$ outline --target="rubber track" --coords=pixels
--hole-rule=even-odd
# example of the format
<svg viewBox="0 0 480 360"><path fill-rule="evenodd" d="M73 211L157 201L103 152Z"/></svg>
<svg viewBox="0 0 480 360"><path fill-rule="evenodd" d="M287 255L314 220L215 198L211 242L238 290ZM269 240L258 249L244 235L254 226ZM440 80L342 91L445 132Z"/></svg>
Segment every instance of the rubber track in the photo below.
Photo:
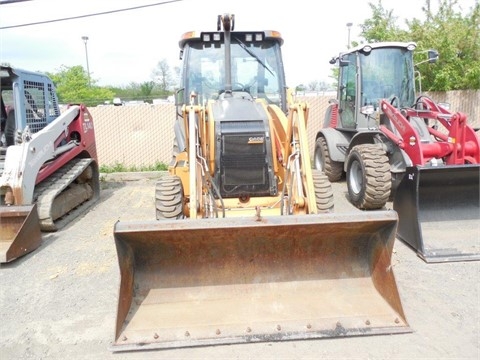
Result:
<svg viewBox="0 0 480 360"><path fill-rule="evenodd" d="M39 216L41 229L43 231L56 231L60 229L75 218L88 210L99 198L99 191L94 188L100 185L94 183L100 181L95 178L95 173L93 180L93 190L94 194L92 198L82 204L61 217L55 221L52 220L51 211L55 198L75 180L93 161L90 157L83 159L74 159L49 177L41 183L35 189L34 196L37 200L37 208Z"/></svg>

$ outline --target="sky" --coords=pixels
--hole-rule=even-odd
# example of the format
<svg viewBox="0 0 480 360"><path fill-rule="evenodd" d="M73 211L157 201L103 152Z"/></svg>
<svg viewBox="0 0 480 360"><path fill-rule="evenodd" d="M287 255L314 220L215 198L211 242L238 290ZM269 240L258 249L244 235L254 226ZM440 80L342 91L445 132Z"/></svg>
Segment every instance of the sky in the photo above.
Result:
<svg viewBox="0 0 480 360"><path fill-rule="evenodd" d="M87 57L91 77L98 85L126 86L133 82L140 83L152 80L152 72L160 61L166 60L172 69L180 65L178 41L183 33L193 30L215 31L217 15L227 13L235 14L235 30L278 30L284 39L283 54L287 84L291 87L316 81L332 82L330 59L346 49L349 35L351 41L360 41L360 26L372 13L369 3L378 4L378 0L336 0L332 1L296 0L291 1L269 0L97 0L34 0L15 2L0 0L0 62L28 70L44 72L56 72L63 66L70 67L80 65L87 69ZM405 19L422 18L422 0L381 0L385 9L392 10L398 26L404 26ZM477 0L457 0L463 11L468 11ZM11 26L43 22L74 17L81 18L20 27ZM118 10L139 7L144 5L155 5L127 11L112 12ZM84 16L97 13L108 13L95 16ZM89 37L85 48L84 36ZM353 23L349 31L346 23Z"/></svg>

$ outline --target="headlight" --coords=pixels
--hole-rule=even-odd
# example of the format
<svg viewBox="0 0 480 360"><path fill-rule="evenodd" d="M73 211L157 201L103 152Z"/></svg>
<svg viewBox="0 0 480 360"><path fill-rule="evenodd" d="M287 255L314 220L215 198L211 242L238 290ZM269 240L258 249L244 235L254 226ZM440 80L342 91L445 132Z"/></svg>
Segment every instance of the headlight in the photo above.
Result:
<svg viewBox="0 0 480 360"><path fill-rule="evenodd" d="M363 47L362 50L362 51L366 53L370 53L372 49L373 48L369 45L367 45Z"/></svg>

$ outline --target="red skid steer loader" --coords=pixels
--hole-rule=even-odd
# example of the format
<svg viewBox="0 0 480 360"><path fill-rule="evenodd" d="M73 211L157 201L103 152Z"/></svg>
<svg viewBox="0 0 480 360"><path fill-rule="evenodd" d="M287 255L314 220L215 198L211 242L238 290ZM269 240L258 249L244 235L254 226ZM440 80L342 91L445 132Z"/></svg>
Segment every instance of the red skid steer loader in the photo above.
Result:
<svg viewBox="0 0 480 360"><path fill-rule="evenodd" d="M72 105L61 114L54 85L46 75L5 66L0 66L1 111L2 121L0 141L0 263L9 262L34 250L41 245L41 231L56 231L91 207L99 198L100 186L93 121L86 107L82 105Z"/></svg>

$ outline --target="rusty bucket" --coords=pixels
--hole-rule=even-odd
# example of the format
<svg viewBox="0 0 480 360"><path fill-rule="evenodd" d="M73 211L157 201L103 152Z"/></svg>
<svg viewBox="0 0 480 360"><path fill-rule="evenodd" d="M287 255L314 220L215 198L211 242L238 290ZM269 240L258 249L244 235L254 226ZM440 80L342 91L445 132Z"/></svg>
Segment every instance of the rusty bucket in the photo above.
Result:
<svg viewBox="0 0 480 360"><path fill-rule="evenodd" d="M24 205L20 206L0 206L0 263L7 263L36 249L41 245L41 233L38 215L36 205Z"/></svg>
<svg viewBox="0 0 480 360"><path fill-rule="evenodd" d="M411 331L405 317L391 264L391 258L398 218L395 211L375 211L363 213L265 217L260 219L247 218L197 219L154 221L116 222L114 233L121 278L115 336L111 351L123 351L268 341L402 333Z"/></svg>

